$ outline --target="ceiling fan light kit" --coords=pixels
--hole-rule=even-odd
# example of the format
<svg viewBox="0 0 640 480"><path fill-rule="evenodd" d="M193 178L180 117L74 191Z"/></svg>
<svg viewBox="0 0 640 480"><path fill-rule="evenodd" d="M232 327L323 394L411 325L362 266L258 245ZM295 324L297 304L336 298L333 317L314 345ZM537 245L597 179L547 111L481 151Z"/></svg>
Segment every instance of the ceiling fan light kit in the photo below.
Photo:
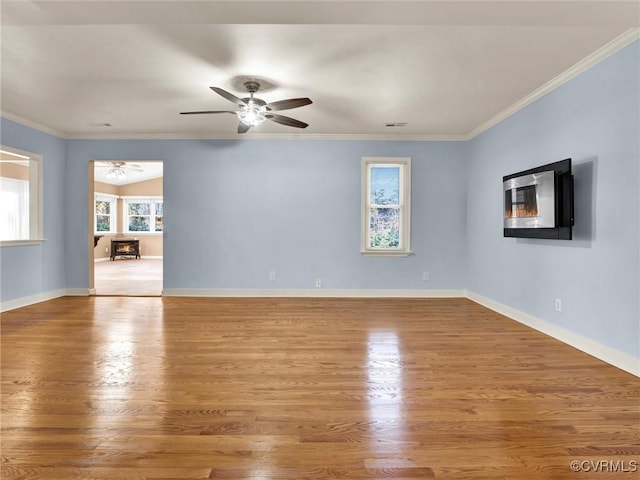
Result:
<svg viewBox="0 0 640 480"><path fill-rule="evenodd" d="M116 166L112 168L111 168L107 174L106 177L111 180L114 179L120 180L124 180L126 177L126 173L120 166Z"/></svg>
<svg viewBox="0 0 640 480"><path fill-rule="evenodd" d="M126 169L133 171L142 172L143 170L140 165L128 163L124 161L105 161L100 164L96 165L99 168L109 168L109 169L105 177L109 180L116 180L120 181L125 180L127 176Z"/></svg>
<svg viewBox="0 0 640 480"><path fill-rule="evenodd" d="M199 114L212 114L227 113L236 114L240 121L237 130L239 134L246 133L249 129L262 123L267 119L280 124L297 128L306 128L308 124L286 116L270 113L273 111L291 109L311 104L313 102L308 98L298 98L282 100L267 104L264 100L254 97L254 93L259 90L260 84L256 81L251 80L244 83L245 88L250 96L246 98L241 99L221 88L217 87L209 87L216 93L238 106L239 111L203 111L179 112L184 115Z"/></svg>

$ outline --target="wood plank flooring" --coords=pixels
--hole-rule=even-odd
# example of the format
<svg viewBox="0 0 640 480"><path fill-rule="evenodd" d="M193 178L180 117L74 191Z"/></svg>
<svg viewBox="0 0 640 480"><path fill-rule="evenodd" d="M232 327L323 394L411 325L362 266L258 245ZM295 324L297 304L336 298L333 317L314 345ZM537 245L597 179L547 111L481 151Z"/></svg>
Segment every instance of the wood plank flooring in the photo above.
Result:
<svg viewBox="0 0 640 480"><path fill-rule="evenodd" d="M2 314L2 375L1 476L4 480L31 479L200 479L483 479L500 480L638 478L633 466L640 463L640 379L619 370L464 299L246 299L91 297L66 297ZM592 471L573 472L569 463L574 460Z"/></svg>

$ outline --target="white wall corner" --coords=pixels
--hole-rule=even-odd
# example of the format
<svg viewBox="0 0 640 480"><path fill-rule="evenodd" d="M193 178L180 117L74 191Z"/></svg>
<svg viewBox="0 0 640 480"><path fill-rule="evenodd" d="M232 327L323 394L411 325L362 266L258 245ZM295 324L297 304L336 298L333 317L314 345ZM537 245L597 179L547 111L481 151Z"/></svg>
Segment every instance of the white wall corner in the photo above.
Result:
<svg viewBox="0 0 640 480"><path fill-rule="evenodd" d="M467 291L467 298L481 305L562 342L609 364L634 375L640 378L640 359L631 355L570 331L564 328L538 318L473 292Z"/></svg>

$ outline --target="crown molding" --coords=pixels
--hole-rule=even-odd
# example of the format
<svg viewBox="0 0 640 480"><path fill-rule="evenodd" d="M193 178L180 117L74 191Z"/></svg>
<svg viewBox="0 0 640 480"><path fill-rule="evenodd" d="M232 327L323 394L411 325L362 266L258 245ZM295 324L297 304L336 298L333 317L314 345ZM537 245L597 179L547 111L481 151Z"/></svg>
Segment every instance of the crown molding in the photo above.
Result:
<svg viewBox="0 0 640 480"><path fill-rule="evenodd" d="M65 133L52 128L34 121L27 119L18 115L2 110L0 114L3 118L22 125L57 137L65 139L66 137Z"/></svg>
<svg viewBox="0 0 640 480"><path fill-rule="evenodd" d="M636 40L640 38L640 28L631 28L622 34L589 55L562 73L521 99L486 122L472 130L467 136L467 140L470 140L518 112L534 102L597 64L608 57L616 53Z"/></svg>
<svg viewBox="0 0 640 480"><path fill-rule="evenodd" d="M444 142L467 141L472 139L508 118L544 96L640 38L640 28L631 28L589 55L565 71L466 134L437 135L383 134L328 134L286 133L266 134L262 133L232 134L121 133L102 134L94 133L66 133L6 111L0 111L0 115L9 120L60 138L71 140L233 140L317 140L352 141L440 141Z"/></svg>
<svg viewBox="0 0 640 480"><path fill-rule="evenodd" d="M281 133L271 134L260 133L236 134L186 134L154 133L98 134L90 133L88 134L67 134L63 138L73 140L229 140L233 141L252 140L322 140L345 141L439 141L447 142L452 141L464 141L468 139L468 135L412 135L390 134L288 134Z"/></svg>

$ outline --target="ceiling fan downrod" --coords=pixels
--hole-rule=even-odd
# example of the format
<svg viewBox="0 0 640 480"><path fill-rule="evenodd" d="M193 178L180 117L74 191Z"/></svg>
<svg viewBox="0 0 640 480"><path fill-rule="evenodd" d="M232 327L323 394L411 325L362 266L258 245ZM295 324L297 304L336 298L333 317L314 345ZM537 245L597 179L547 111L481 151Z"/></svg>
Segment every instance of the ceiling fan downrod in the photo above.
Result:
<svg viewBox="0 0 640 480"><path fill-rule="evenodd" d="M237 114L239 119L245 126L249 127L256 126L266 120L265 114L266 112L265 102L263 101L254 99L254 93L258 91L259 87L259 83L254 81L248 81L243 84L250 95L250 97L244 106L240 106L240 110Z"/></svg>

